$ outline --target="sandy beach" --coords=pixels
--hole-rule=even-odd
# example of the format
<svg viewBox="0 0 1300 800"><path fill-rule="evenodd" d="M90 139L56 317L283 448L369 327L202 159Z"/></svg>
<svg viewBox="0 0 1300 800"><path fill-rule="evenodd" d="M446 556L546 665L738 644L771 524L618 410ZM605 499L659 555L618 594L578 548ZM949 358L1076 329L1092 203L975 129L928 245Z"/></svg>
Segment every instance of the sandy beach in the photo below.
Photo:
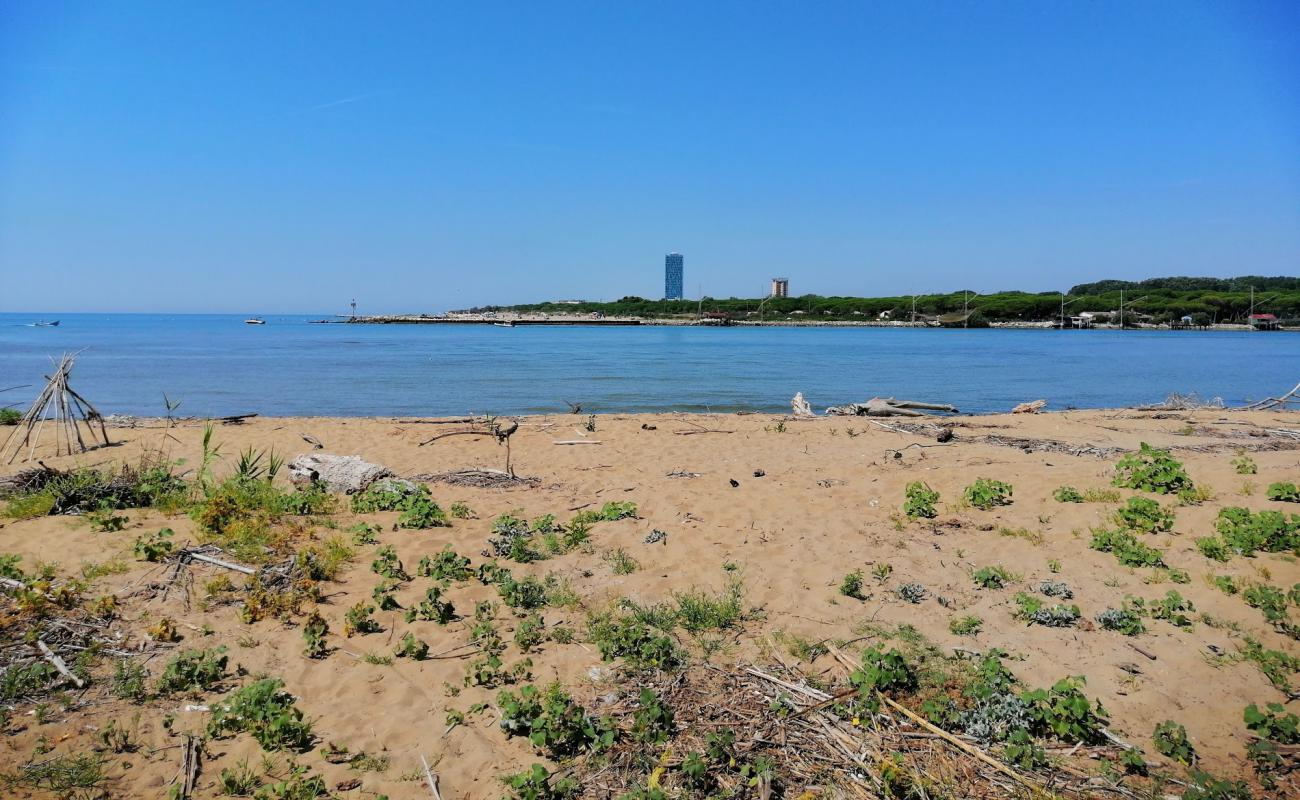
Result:
<svg viewBox="0 0 1300 800"><path fill-rule="evenodd" d="M296 548L348 533L359 522L377 524L374 543L353 544L354 560L322 585L318 611L329 627L326 658L303 655L303 619L240 621L242 573L193 562L167 593L156 589L177 576L174 564L139 560L136 541L166 527L176 548L205 538L192 516L129 508L122 530L97 532L85 516L54 515L0 522L0 553L19 555L27 575L44 562L59 576L81 575L86 564L116 565L90 580L85 597L115 596L119 607L108 628L156 679L176 651L224 646L230 669L219 690L128 702L108 691L116 658L102 658L85 689L65 688L62 701L17 702L0 745L0 773L41 758L41 742L58 753L90 751L111 719L132 729L139 748L105 755L106 791L113 797L163 797L180 770L180 733L202 731L223 693L261 676L280 677L314 727L315 745L293 759L321 776L337 797L431 797L420 760L427 758L444 798L501 797L500 776L553 762L499 729L498 689L465 684L474 606L499 594L476 580L454 582L446 591L457 620L405 622L402 610L377 610L378 632L343 636L346 612L385 581L370 568L381 546L391 546L407 571L448 545L478 567L498 516L566 520L614 501L635 503L635 517L594 523L582 546L526 564L500 560L518 576L550 576L571 595L539 611L546 631L568 630L531 648L530 683L559 682L592 711L635 684L589 640L589 618L629 600L643 607L685 592L725 593L730 580L742 587L742 620L706 634L672 633L694 669L786 668L825 686L844 685L847 668L824 644L855 656L906 624L943 652L1004 650L1006 665L1025 687L1047 687L1067 676L1086 676L1085 694L1105 707L1113 737L1141 748L1152 769L1182 779L1186 770L1152 745L1153 725L1168 719L1184 726L1201 770L1259 785L1245 748L1254 738L1242 721L1245 706L1288 702L1288 694L1240 652L1249 640L1295 658L1300 646L1243 599L1214 585L1213 576L1287 589L1300 582L1300 566L1287 551L1212 561L1194 540L1213 535L1221 508L1298 512L1300 505L1265 499L1272 482L1300 482L1300 439L1272 430L1300 428L1293 413L1202 410L1158 412L1122 410L873 422L859 418L796 419L773 414L595 416L522 417L510 444L513 470L535 480L499 489L428 482L432 497L444 510L463 503L473 516L425 530L394 529L397 512L354 513L344 500L333 515L293 523ZM360 456L406 477L505 467L505 448L489 437L463 435L420 443L459 427L409 419L258 418L213 429L222 456L211 467L216 480L228 476L247 447L291 457L313 451L303 434L319 439L323 453ZM73 457L38 454L49 468L132 463L159 449L192 481L202 460L203 423L142 420L138 427L109 429L118 445ZM1090 548L1091 529L1111 527L1115 510L1134 495L1154 499L1174 514L1172 529L1137 536L1160 552L1167 569L1123 566L1113 554ZM1201 491L1191 500L1112 487L1117 460L1144 442L1170 451ZM248 734L207 741L193 796L221 797L220 774L242 761L262 772L262 750ZM1136 637L1100 627L1096 614L1140 597L1150 606L1173 589L1188 602L1186 626L1150 616ZM1063 628L1016 619L1018 591L1038 596L1043 581L1065 582L1082 616ZM1052 757L1076 770L1097 774L1101 758L1116 759L1116 746L1043 742ZM979 477L1011 484L1011 503L983 510L962 502L963 490ZM916 480L939 492L935 518L910 519L902 513L906 485ZM427 643L434 659L368 663L365 654L391 654L408 631ZM388 762L385 769L365 771L321 756L329 742ZM1062 486L1116 491L1102 502L1060 502L1052 496ZM394 591L403 609L418 604L430 579L417 577ZM164 617L174 621L180 641L159 645L145 631ZM971 574L994 565L1009 576L1001 588L979 587ZM856 796L789 780L786 796ZM499 608L495 623L508 644L524 618ZM970 616L982 622L973 636L953 633L953 621ZM212 597L211 582L224 576L237 588L222 600ZM840 592L846 574L864 575L858 598ZM1232 460L1246 454L1258 472L1240 475ZM502 657L508 667L526 657L513 642ZM952 428L952 441L937 442L933 423ZM910 583L924 588L915 604L899 590ZM285 774L288 754L275 754L272 774ZM13 797L45 796L44 791L15 786ZM1294 776L1282 775L1278 793L1294 790ZM464 722L449 727L448 712L465 712ZM590 797L617 793L593 782ZM32 465L0 466L0 477ZM1294 691L1300 675L1281 670Z"/></svg>

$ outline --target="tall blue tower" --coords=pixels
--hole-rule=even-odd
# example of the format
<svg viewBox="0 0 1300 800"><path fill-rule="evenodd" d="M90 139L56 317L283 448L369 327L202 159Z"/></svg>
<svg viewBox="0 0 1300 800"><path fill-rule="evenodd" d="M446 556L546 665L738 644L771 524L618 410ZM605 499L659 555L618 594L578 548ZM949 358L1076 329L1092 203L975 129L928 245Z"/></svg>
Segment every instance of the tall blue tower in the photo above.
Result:
<svg viewBox="0 0 1300 800"><path fill-rule="evenodd" d="M670 253L665 258L665 299L683 299L683 294L684 257L678 253Z"/></svg>

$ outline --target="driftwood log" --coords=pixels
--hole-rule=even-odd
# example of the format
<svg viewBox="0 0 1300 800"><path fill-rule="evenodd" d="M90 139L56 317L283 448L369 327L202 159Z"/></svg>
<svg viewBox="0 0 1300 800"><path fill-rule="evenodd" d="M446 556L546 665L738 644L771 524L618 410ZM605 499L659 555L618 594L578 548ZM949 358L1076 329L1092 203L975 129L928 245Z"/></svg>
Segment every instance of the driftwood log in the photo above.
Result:
<svg viewBox="0 0 1300 800"><path fill-rule="evenodd" d="M865 403L855 403L842 406L834 406L827 409L826 413L830 415L845 416L890 417L915 417L932 416L925 411L934 411L950 413L959 413L957 408L950 405L896 400L892 398L873 398Z"/></svg>
<svg viewBox="0 0 1300 800"><path fill-rule="evenodd" d="M344 456L318 453L298 455L287 465L292 483L300 485L314 483L322 484L328 491L352 494L363 491L380 479L392 477L394 473L385 466L364 461L358 456Z"/></svg>
<svg viewBox="0 0 1300 800"><path fill-rule="evenodd" d="M792 411L795 417L811 417L815 415L810 404L805 398L802 392L797 392L791 401Z"/></svg>

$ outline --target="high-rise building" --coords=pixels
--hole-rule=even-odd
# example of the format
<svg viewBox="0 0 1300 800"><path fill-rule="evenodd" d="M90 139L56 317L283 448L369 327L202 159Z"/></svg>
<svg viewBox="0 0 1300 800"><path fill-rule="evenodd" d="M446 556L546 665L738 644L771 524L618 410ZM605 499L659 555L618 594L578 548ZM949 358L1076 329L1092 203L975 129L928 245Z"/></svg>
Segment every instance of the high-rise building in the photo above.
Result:
<svg viewBox="0 0 1300 800"><path fill-rule="evenodd" d="M665 299L683 299L683 289L684 259L680 253L671 253L665 256Z"/></svg>
<svg viewBox="0 0 1300 800"><path fill-rule="evenodd" d="M789 283L788 278L779 277L771 279L771 286L770 297L789 297Z"/></svg>

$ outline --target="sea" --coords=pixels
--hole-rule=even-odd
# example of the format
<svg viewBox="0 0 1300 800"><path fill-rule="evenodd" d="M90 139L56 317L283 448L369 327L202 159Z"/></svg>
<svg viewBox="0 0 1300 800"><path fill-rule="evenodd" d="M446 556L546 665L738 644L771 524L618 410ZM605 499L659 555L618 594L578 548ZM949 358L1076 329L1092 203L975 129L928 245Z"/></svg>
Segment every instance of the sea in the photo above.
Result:
<svg viewBox="0 0 1300 800"><path fill-rule="evenodd" d="M1174 392L1237 404L1285 393L1300 380L1300 334L1272 332L779 327L658 327L309 324L313 316L266 316L264 325L247 325L239 315L209 315L0 313L0 406L27 407L60 354L77 353L71 385L105 414L163 416L169 398L179 416L407 416L562 413L574 402L590 413L788 411L793 394L802 391L815 408L885 397L951 404L966 413L1004 412L1020 402L1045 399L1050 409L1117 407L1160 402ZM58 327L35 327L30 323L54 318Z"/></svg>

